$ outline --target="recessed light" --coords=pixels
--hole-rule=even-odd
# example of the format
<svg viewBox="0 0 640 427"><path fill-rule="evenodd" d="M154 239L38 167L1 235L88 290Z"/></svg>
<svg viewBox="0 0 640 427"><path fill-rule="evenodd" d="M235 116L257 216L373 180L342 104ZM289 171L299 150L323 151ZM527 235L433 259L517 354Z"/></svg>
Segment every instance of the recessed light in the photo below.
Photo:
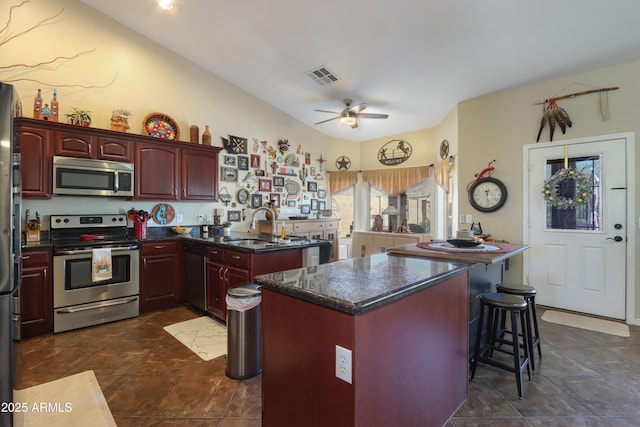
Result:
<svg viewBox="0 0 640 427"><path fill-rule="evenodd" d="M167 10L172 9L173 5L173 4L172 0L156 0L157 4L162 8Z"/></svg>

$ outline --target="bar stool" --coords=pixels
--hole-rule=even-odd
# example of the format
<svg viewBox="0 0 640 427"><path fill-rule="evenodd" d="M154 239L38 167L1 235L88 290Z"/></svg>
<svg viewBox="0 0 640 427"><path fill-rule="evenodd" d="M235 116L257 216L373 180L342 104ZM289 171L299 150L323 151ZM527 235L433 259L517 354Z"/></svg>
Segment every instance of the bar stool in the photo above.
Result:
<svg viewBox="0 0 640 427"><path fill-rule="evenodd" d="M535 361L533 355L535 346L538 350L539 358L541 358L541 346L539 330L536 309L535 299L537 292L536 288L528 285L517 283L502 283L495 286L498 293L522 296L528 304L528 309L527 318L532 320L533 326L533 331L531 334L530 346L531 364L532 369L535 371ZM529 330L531 330L530 322L529 324Z"/></svg>
<svg viewBox="0 0 640 427"><path fill-rule="evenodd" d="M471 380L474 379L477 363L480 362L503 369L510 372L515 373L519 398L523 399L524 395L522 381L522 372L526 367L529 380L531 379L530 352L530 346L525 343L521 346L518 339L521 334L525 341L530 334L525 322L528 304L522 297L502 293L488 292L480 296L480 312L473 359L471 369ZM499 337L501 332L500 328L501 318L505 318L509 314L511 321L512 341L507 341ZM513 355L513 366L493 358L494 351ZM483 328L486 328L487 336L485 346L481 348ZM511 345L512 351L506 349L504 344ZM485 307L487 311L487 320L485 326ZM520 317L520 333L518 329L518 317ZM520 354L522 349L525 354Z"/></svg>

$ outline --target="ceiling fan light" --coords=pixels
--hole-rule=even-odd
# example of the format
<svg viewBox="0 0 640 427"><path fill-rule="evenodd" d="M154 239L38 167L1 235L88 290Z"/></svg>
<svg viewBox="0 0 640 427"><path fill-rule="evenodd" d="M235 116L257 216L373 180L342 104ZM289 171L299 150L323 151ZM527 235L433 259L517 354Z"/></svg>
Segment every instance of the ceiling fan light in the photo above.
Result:
<svg viewBox="0 0 640 427"><path fill-rule="evenodd" d="M351 114L352 113L347 113L346 115L340 118L340 121L342 125L348 126L352 126L356 123L356 119L355 115Z"/></svg>
<svg viewBox="0 0 640 427"><path fill-rule="evenodd" d="M168 10L172 9L173 5L173 4L172 0L156 0L157 4L163 9Z"/></svg>

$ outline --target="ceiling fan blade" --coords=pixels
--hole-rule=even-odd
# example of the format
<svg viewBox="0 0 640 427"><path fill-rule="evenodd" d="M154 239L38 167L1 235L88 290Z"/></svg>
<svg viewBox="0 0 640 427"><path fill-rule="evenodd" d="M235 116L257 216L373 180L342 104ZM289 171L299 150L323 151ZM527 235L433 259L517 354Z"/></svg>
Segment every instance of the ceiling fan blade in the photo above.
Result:
<svg viewBox="0 0 640 427"><path fill-rule="evenodd" d="M384 119L388 118L388 115L387 114L367 113L358 113L357 116L357 118L369 118Z"/></svg>
<svg viewBox="0 0 640 427"><path fill-rule="evenodd" d="M359 104L349 108L350 111L357 114L362 111L368 107L368 104L362 103L360 104Z"/></svg>
<svg viewBox="0 0 640 427"><path fill-rule="evenodd" d="M338 116L328 119L315 123L316 125L324 123L330 121L340 118L340 116Z"/></svg>
<svg viewBox="0 0 640 427"><path fill-rule="evenodd" d="M336 114L341 114L341 112L330 111L324 110L315 110L313 111L320 112Z"/></svg>

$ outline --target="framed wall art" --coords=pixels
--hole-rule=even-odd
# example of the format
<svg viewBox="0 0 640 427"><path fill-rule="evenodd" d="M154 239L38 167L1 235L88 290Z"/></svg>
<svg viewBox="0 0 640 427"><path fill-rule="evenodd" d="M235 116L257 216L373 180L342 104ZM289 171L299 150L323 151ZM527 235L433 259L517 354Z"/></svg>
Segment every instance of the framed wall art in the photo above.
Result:
<svg viewBox="0 0 640 427"><path fill-rule="evenodd" d="M326 190L322 189L318 189L317 193L317 197L321 199L327 198L326 197Z"/></svg>
<svg viewBox="0 0 640 427"><path fill-rule="evenodd" d="M281 195L278 193L272 193L269 195L269 199L272 204L272 207L280 208L281 206Z"/></svg>
<svg viewBox="0 0 640 427"><path fill-rule="evenodd" d="M256 154L251 154L250 158L251 160L251 168L258 169L261 167L260 155Z"/></svg>
<svg viewBox="0 0 640 427"><path fill-rule="evenodd" d="M312 199L311 202L311 210L316 211L319 209L318 204L318 200L316 199Z"/></svg>
<svg viewBox="0 0 640 427"><path fill-rule="evenodd" d="M249 157L247 156L238 156L237 159L237 165L239 170L245 170L243 171L249 170Z"/></svg>
<svg viewBox="0 0 640 427"><path fill-rule="evenodd" d="M308 181L307 184L307 191L312 192L316 192L317 190L317 184L316 182Z"/></svg>
<svg viewBox="0 0 640 427"><path fill-rule="evenodd" d="M271 192L272 188L272 181L268 179L259 179L259 191L264 192Z"/></svg>
<svg viewBox="0 0 640 427"><path fill-rule="evenodd" d="M235 222L240 222L241 220L241 211L237 210L229 210L227 213L227 217L228 221Z"/></svg>
<svg viewBox="0 0 640 427"><path fill-rule="evenodd" d="M293 209L296 205L296 201L294 200L287 200L287 207L293 207Z"/></svg>
<svg viewBox="0 0 640 427"><path fill-rule="evenodd" d="M255 209L261 207L262 205L262 194L252 194L251 197L251 208Z"/></svg>
<svg viewBox="0 0 640 427"><path fill-rule="evenodd" d="M225 182L237 182L238 178L238 174L237 169L223 166L222 168L221 166L221 180Z"/></svg>
<svg viewBox="0 0 640 427"><path fill-rule="evenodd" d="M323 211L326 210L326 202L324 201L318 201L318 209L319 211Z"/></svg>
<svg viewBox="0 0 640 427"><path fill-rule="evenodd" d="M306 204L302 205L300 205L300 210L301 214L310 214L310 205Z"/></svg>
<svg viewBox="0 0 640 427"><path fill-rule="evenodd" d="M285 183L285 177L283 176L274 176L273 179L273 186L276 187L284 187Z"/></svg>
<svg viewBox="0 0 640 427"><path fill-rule="evenodd" d="M236 166L236 156L226 155L224 157L224 162L225 166L234 167Z"/></svg>
<svg viewBox="0 0 640 427"><path fill-rule="evenodd" d="M256 176L260 176L264 177L265 175L265 170L261 169L257 169L256 168L255 173Z"/></svg>

